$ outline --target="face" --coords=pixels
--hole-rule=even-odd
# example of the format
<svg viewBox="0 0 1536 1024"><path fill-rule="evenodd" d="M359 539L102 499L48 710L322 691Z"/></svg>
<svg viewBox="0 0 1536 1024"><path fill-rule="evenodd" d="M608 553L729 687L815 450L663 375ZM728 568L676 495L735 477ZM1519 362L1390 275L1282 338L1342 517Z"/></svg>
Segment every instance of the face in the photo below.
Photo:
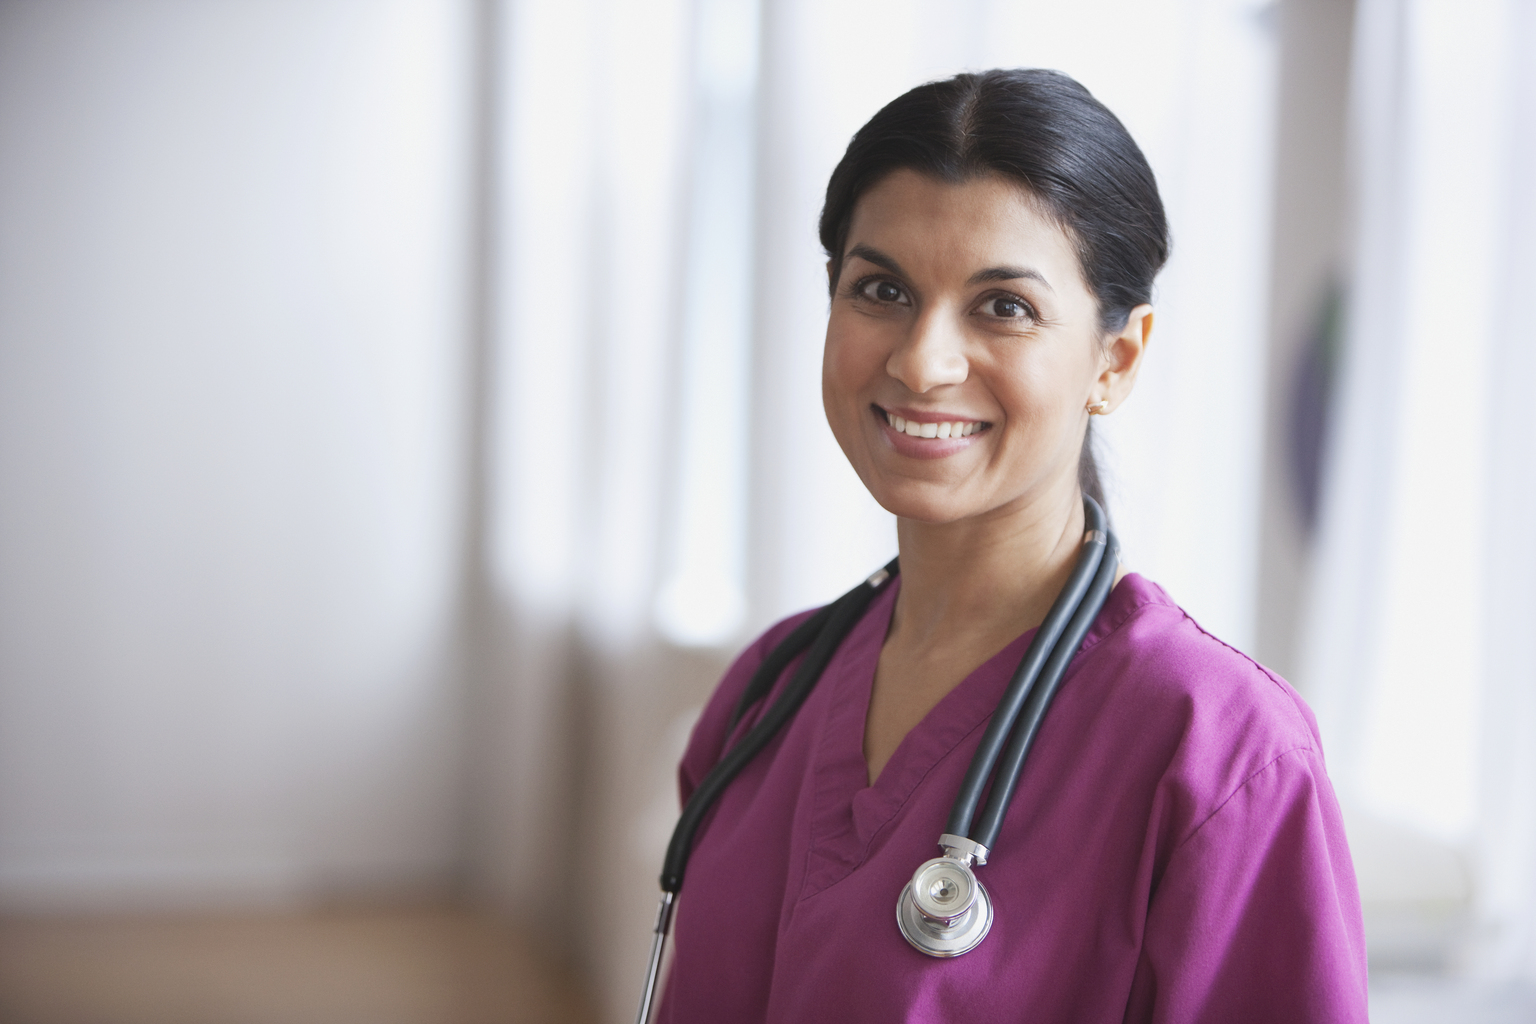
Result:
<svg viewBox="0 0 1536 1024"><path fill-rule="evenodd" d="M1095 298L1084 282L1071 240L1020 185L996 175L951 185L909 170L898 170L867 191L856 203L829 317L823 368L823 397L828 420L844 452L876 500L898 516L937 524L1009 514L1043 501L1053 506L1075 498L1077 466L1090 403L1107 399L1112 410L1130 389L1151 325L1150 308L1138 307L1120 336L1101 335Z"/></svg>

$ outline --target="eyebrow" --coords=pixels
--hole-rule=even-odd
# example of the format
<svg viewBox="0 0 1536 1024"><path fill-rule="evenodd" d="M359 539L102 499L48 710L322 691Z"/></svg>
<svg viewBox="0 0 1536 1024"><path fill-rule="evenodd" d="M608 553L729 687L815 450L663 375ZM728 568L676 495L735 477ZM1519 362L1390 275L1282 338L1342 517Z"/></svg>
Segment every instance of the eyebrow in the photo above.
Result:
<svg viewBox="0 0 1536 1024"><path fill-rule="evenodd" d="M973 284L1028 279L1036 281L1048 289L1054 291L1044 275L1034 269L1006 265L983 269L972 275L966 283ZM897 275L905 277L906 273L895 259L880 251L864 244L858 244L848 250L848 257L857 257Z"/></svg>
<svg viewBox="0 0 1536 1024"><path fill-rule="evenodd" d="M1044 275L1034 269L1011 266L1001 266L984 269L973 274L967 283L972 284L1028 279L1034 280L1038 282L1049 290L1054 291Z"/></svg>
<svg viewBox="0 0 1536 1024"><path fill-rule="evenodd" d="M895 259L869 246L862 244L857 244L848 250L848 257L857 257L900 276L908 276Z"/></svg>

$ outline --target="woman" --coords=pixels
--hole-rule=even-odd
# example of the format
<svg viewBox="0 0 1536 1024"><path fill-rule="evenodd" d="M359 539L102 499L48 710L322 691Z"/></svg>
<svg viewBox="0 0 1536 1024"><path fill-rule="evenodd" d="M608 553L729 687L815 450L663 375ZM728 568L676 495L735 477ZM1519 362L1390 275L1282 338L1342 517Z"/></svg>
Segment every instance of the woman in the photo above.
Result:
<svg viewBox="0 0 1536 1024"><path fill-rule="evenodd" d="M930 857L984 728L1026 646L1072 571L1084 533L1084 491L1101 500L1088 442L1090 416L1110 414L1127 399L1148 347L1151 285L1168 252L1167 228L1151 169L1118 120L1069 77L1045 71L996 71L920 86L890 104L859 131L831 178L821 222L832 296L822 376L826 416L845 454L875 498L898 517L900 574L871 601L797 714L723 792L695 840L675 927L675 957L659 1018L665 1021L1365 1021L1365 956L1356 883L1312 715L1288 684L1202 630L1158 586L1133 573L1119 577L1047 711L982 878L996 909L990 934L963 957L932 959L903 941L892 909L913 868ZM730 669L696 727L681 768L684 799L773 701L773 693L732 722L748 679L804 615L773 626Z"/></svg>

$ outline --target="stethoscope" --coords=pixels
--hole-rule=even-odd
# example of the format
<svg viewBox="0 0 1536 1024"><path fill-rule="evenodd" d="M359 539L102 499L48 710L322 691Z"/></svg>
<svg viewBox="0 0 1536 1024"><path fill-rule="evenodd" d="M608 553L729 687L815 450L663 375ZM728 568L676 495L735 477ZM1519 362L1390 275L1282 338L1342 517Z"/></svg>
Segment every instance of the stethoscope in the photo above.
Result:
<svg viewBox="0 0 1536 1024"><path fill-rule="evenodd" d="M932 957L956 957L976 947L989 932L993 918L993 902L973 869L986 864L1039 726L1069 664L1112 588L1120 549L1097 502L1084 495L1086 527L1075 568L1030 643L986 729L959 790L945 830L937 842L943 854L920 865L897 899L896 918L901 935L917 950ZM696 831L722 791L799 709L839 646L872 601L900 570L896 559L837 600L814 613L772 651L756 671L734 710L730 729L769 692L788 664L804 651L806 656L779 697L747 734L728 751L702 781L685 806L669 843L660 880L662 893L637 1024L648 1024L672 913ZM984 807L981 801L989 779L994 779Z"/></svg>

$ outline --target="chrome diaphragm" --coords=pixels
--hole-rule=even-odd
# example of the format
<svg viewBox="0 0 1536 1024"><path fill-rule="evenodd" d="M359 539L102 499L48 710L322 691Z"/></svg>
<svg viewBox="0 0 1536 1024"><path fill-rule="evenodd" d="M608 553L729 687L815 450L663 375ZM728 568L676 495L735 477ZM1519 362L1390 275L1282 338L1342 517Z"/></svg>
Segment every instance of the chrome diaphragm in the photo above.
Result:
<svg viewBox="0 0 1536 1024"><path fill-rule="evenodd" d="M898 900L897 922L903 936L915 948L928 956L953 958L971 950L985 938L992 924L993 912L990 897L975 875L970 862L985 863L985 849L964 839L947 835L940 839L946 855L923 862L903 889Z"/></svg>

